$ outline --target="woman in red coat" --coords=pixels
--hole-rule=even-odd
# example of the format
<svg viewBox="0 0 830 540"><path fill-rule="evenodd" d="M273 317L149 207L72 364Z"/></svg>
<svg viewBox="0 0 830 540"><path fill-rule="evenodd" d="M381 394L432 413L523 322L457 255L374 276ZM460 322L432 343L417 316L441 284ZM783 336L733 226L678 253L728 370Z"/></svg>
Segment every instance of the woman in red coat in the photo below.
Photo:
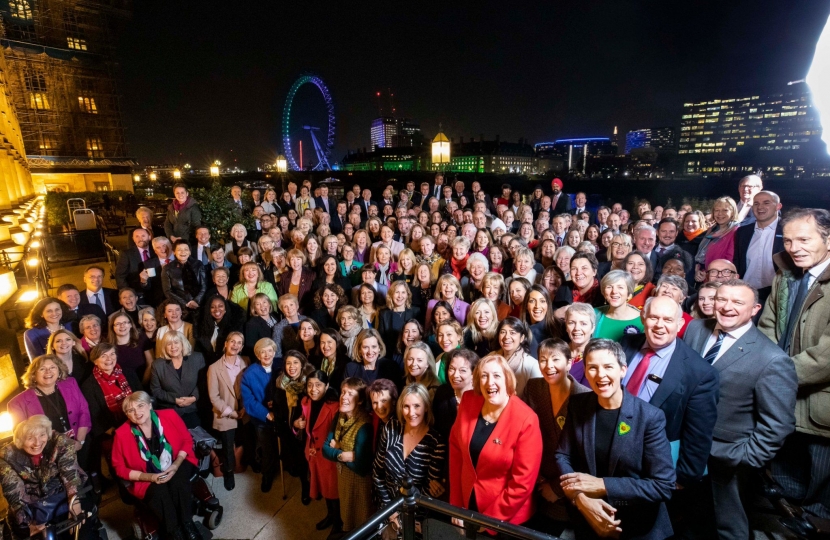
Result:
<svg viewBox="0 0 830 540"><path fill-rule="evenodd" d="M325 518L316 524L316 529L321 531L333 525L332 533L342 532L337 477L337 464L324 458L321 450L339 409L339 400L336 390L329 387L329 377L325 371L318 370L307 376L306 396L302 399L302 416L299 420L305 427L307 433L305 455L309 465L310 475L310 497L316 500L321 496L326 500L327 512Z"/></svg>
<svg viewBox="0 0 830 540"><path fill-rule="evenodd" d="M144 501L158 519L168 538L200 539L200 535L193 522L193 515L190 479L198 472L197 462L193 454L193 440L182 419L174 409L153 411L150 395L140 390L131 394L123 400L122 407L128 420L116 430L112 449L112 461L116 476L130 482L127 489L133 496Z"/></svg>
<svg viewBox="0 0 830 540"><path fill-rule="evenodd" d="M491 517L516 524L524 524L534 515L533 493L540 469L543 445L537 414L516 396L516 379L506 360L502 356L490 355L481 360L474 370L474 391L463 394L457 418L450 435L450 504L479 512ZM463 521L453 518L453 523L463 528Z"/></svg>

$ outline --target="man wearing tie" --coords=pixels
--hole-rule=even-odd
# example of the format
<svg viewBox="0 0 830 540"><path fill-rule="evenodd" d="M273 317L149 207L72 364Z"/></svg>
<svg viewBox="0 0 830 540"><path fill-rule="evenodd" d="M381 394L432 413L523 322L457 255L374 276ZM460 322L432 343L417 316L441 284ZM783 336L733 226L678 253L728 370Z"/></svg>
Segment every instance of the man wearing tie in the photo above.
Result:
<svg viewBox="0 0 830 540"><path fill-rule="evenodd" d="M73 284L67 283L58 287L55 297L67 304L69 311L66 315L67 320L76 322L86 315L90 314L98 316L103 321L106 317L104 311L95 304L85 304L81 305L81 295L79 289Z"/></svg>
<svg viewBox="0 0 830 540"><path fill-rule="evenodd" d="M656 242L657 233L655 228L649 225L641 225L633 232L633 239L636 249L649 259L653 268L657 269L657 254L654 250Z"/></svg>
<svg viewBox="0 0 830 540"><path fill-rule="evenodd" d="M103 288L104 271L101 267L95 266L89 266L84 273L84 282L87 288L81 294L80 305L87 304L96 305L102 309L106 316L108 316L120 308L116 289L108 288ZM104 325L102 320L102 326Z"/></svg>
<svg viewBox="0 0 830 540"><path fill-rule="evenodd" d="M198 227L195 234L196 240L196 245L192 247L192 252L196 259L203 263L206 267L210 262L210 232L209 227Z"/></svg>
<svg viewBox="0 0 830 540"><path fill-rule="evenodd" d="M232 202L236 208L240 213L245 214L248 210L246 203L242 199L242 192L241 187L235 185L231 189L230 194L231 192Z"/></svg>
<svg viewBox="0 0 830 540"><path fill-rule="evenodd" d="M582 212L588 211L587 208L587 195L583 192L578 192L575 196L575 206L572 211L573 214L577 216Z"/></svg>
<svg viewBox="0 0 830 540"><path fill-rule="evenodd" d="M364 221L370 216L369 209L372 205L377 206L377 203L371 199L371 191L368 189L364 189L362 193L362 197L359 202L361 210L361 216Z"/></svg>
<svg viewBox="0 0 830 540"><path fill-rule="evenodd" d="M711 450L714 427L717 420L717 409L719 381L717 370L703 360L699 354L677 337L684 323L682 310L674 299L665 296L648 298L641 316L645 330L644 334L626 335L621 340L629 364L623 383L630 393L663 410L667 421L666 434L672 446L673 457L676 461L677 488L668 507L673 522L683 529L684 525L679 523L681 515L689 516L700 496L701 483Z"/></svg>
<svg viewBox="0 0 830 540"><path fill-rule="evenodd" d="M427 208L427 202L431 195L430 186L427 182L423 182L420 187L420 192L413 194L412 201L413 206L417 207L423 210Z"/></svg>
<svg viewBox="0 0 830 540"><path fill-rule="evenodd" d="M336 212L331 216L330 225L331 232L335 234L343 232L344 225L348 222L347 209L347 203L341 200L336 203Z"/></svg>
<svg viewBox="0 0 830 540"><path fill-rule="evenodd" d="M329 186L324 184L319 185L320 195L314 198L315 204L317 208L323 208L324 212L330 215L334 209L336 204L334 200L329 197Z"/></svg>
<svg viewBox="0 0 830 540"><path fill-rule="evenodd" d="M702 494L714 502L717 536L722 539L745 539L751 536L741 493L750 487L744 482L754 469L762 468L772 459L795 428L794 410L798 383L793 361L779 347L760 332L753 324L752 319L761 308L756 290L744 281L735 279L727 281L717 289L714 301L715 319L696 319L690 323L683 339L718 371L720 378L718 411L709 466L711 490Z"/></svg>
<svg viewBox="0 0 830 540"><path fill-rule="evenodd" d="M798 378L798 394L795 408L796 432L788 437L782 449L772 462L772 475L786 496L799 502L808 514L830 520L830 378L828 374L828 348L830 344L830 211L823 209L802 209L790 213L782 222L784 251L774 256L778 270L758 326L759 330L776 343L792 358Z"/></svg>
<svg viewBox="0 0 830 540"><path fill-rule="evenodd" d="M560 215L558 215L552 219L552 228L555 235L555 241L558 248L564 245L565 238L567 230L566 231L567 226L566 223L565 218Z"/></svg>
<svg viewBox="0 0 830 540"><path fill-rule="evenodd" d="M440 199L442 196L442 192L444 180L443 172L437 172L434 178L434 184L431 189L430 196Z"/></svg>
<svg viewBox="0 0 830 540"><path fill-rule="evenodd" d="M550 206L552 214L557 215L571 211L571 202L569 196L562 192L563 186L562 180L558 178L554 178L551 183L552 191Z"/></svg>
<svg viewBox="0 0 830 540"><path fill-rule="evenodd" d="M121 252L116 266L115 275L116 283L119 290L128 287L134 289L139 295L143 291L145 283L142 280L141 274L143 273L145 267L145 263L155 255L151 252L150 241L150 236L144 229L138 228L132 232L133 246ZM197 237L200 231L206 230L206 227L201 227L197 231Z"/></svg>

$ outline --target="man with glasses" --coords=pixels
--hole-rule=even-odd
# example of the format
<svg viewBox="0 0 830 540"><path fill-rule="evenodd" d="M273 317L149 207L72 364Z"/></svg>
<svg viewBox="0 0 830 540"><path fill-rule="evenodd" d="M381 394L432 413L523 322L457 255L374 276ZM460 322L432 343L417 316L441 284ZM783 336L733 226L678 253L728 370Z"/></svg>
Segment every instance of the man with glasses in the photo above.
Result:
<svg viewBox="0 0 830 540"><path fill-rule="evenodd" d="M736 219L742 226L756 222L756 217L753 212L753 206L754 196L763 189L763 181L758 175L749 175L742 178L739 183L739 198L737 206L738 212Z"/></svg>
<svg viewBox="0 0 830 540"><path fill-rule="evenodd" d="M731 261L724 259L717 259L710 262L706 270L700 272L698 277L703 283L716 282L721 283L733 279L739 279L740 277L735 265ZM690 294L682 304L684 312L689 313L697 302L699 293L695 292L694 294Z"/></svg>

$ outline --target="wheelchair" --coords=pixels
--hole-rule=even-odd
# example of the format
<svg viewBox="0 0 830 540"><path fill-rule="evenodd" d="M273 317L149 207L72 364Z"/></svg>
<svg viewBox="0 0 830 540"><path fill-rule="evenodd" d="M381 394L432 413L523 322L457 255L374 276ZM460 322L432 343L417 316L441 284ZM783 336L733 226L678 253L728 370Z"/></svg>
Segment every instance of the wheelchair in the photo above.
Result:
<svg viewBox="0 0 830 540"><path fill-rule="evenodd" d="M193 503L194 515L203 518L203 524L207 529L212 530L216 529L222 521L224 509L206 481L210 468L210 455L217 442L215 438L210 435L201 427L189 430L194 441L194 454L198 460L198 473L191 478L191 490ZM160 534L160 525L154 514L144 505L142 501L132 496L126 489L126 482L119 481L119 495L124 503L134 507L133 535L136 540L159 540Z"/></svg>
<svg viewBox="0 0 830 540"><path fill-rule="evenodd" d="M4 522L2 529L2 540L22 540L30 538L34 540L65 540L71 538L78 540L81 527L84 523L88 523L99 540L108 540L108 532L98 518L98 505L93 505L91 509L84 511L82 515L75 517L70 514L68 509L72 507L76 501L81 499L83 495L93 490L92 486L88 485L82 489L69 500L65 510L57 520L47 523L46 527L39 533L33 536L19 534L12 522L9 515Z"/></svg>

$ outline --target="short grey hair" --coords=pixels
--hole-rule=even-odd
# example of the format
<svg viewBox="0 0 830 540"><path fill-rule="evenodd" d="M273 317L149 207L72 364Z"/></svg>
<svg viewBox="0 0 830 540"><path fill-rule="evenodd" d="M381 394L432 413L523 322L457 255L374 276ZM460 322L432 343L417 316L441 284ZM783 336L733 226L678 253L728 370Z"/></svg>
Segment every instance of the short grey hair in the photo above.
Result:
<svg viewBox="0 0 830 540"><path fill-rule="evenodd" d="M600 291L602 292L606 287L614 284L620 281L624 282L627 288L628 293L630 296L634 292L636 285L632 276L627 272L623 270L611 270L604 276L600 282Z"/></svg>
<svg viewBox="0 0 830 540"><path fill-rule="evenodd" d="M627 366L627 361L624 350L620 344L615 341L608 339L592 338L586 345L583 354L583 361L586 361L589 355L594 352L605 351L610 352L615 358L621 367Z"/></svg>
<svg viewBox="0 0 830 540"><path fill-rule="evenodd" d="M27 438L37 432L45 432L47 437L51 437L53 429L51 421L46 415L40 414L31 416L16 425L13 432L13 443L15 447L22 450L24 444Z"/></svg>
<svg viewBox="0 0 830 540"><path fill-rule="evenodd" d="M483 264L485 268L485 272L489 272L490 268L489 263L486 257L481 253L476 252L471 254L470 255L467 262L466 268L469 272L469 270L471 263L476 262Z"/></svg>
<svg viewBox="0 0 830 540"><path fill-rule="evenodd" d="M578 314L586 316L589 318L594 328L596 327L597 319L594 307L589 304L576 302L571 304L566 308L565 315L565 320L573 314Z"/></svg>
<svg viewBox="0 0 830 540"><path fill-rule="evenodd" d="M151 407L152 407L152 399L150 395L146 392L142 391L138 391L130 394L123 399L122 404L122 410L125 414L129 407L137 403L143 403Z"/></svg>
<svg viewBox="0 0 830 540"><path fill-rule="evenodd" d="M466 236L460 235L454 238L452 242L452 247L455 247L460 244L463 244L465 248L469 251L471 247L471 242Z"/></svg>

